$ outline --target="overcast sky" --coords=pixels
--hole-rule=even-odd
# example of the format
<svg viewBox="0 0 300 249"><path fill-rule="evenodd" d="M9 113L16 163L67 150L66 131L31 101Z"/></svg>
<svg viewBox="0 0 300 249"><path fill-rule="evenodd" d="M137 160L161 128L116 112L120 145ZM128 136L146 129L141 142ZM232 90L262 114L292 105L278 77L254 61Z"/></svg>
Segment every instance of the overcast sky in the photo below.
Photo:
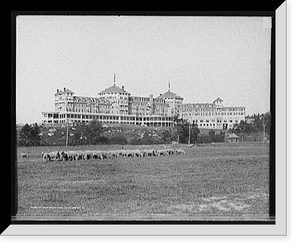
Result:
<svg viewBox="0 0 300 249"><path fill-rule="evenodd" d="M16 123L28 123L41 122L42 116L41 111L54 111L54 95L57 88L67 87L79 96L85 96L96 97L98 93L113 84L114 72L116 76L116 85L122 86L134 96L148 96L153 93L155 97L168 90L168 82L170 82L171 90L184 98L184 103L210 103L218 97L223 98L225 106L241 106L246 107L246 114L263 113L270 110L270 46L271 34L269 18L257 17L202 17L116 16L18 16L17 20L16 97Z"/></svg>

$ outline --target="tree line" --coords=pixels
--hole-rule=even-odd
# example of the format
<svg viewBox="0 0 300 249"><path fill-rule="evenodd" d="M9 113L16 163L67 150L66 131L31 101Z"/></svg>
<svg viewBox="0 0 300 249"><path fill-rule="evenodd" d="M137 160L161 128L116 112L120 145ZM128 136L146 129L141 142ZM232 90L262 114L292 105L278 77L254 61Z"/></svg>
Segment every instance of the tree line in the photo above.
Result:
<svg viewBox="0 0 300 249"><path fill-rule="evenodd" d="M158 129L153 133L148 128L144 128L138 132L139 130L132 132L128 129L118 133L111 132L110 128L105 127L99 122L95 120L88 123L77 123L76 126L58 126L50 128L42 125L40 126L36 124L25 124L17 133L17 142L18 146L65 145L67 141L68 145L85 145L108 144L132 144L136 145L149 144L171 144L173 141L185 144L191 143L192 144L201 143L224 142L226 131L220 131L210 130L205 132L199 128L195 122L189 123L187 120L175 118L175 123L174 127ZM270 113L262 115L258 114L252 116L252 122L248 122L242 121L229 130L229 132L233 132L240 136L244 134L248 135L265 130L266 135L269 136L271 127L271 117Z"/></svg>
<svg viewBox="0 0 300 249"><path fill-rule="evenodd" d="M177 126L176 124L179 143L183 143L187 144L189 143L193 144L200 143L225 142L225 131L219 131L219 133L218 133L214 130L209 130L208 135L207 132L201 132L201 131L198 127L198 126L195 122L191 123L190 123L186 120L182 119L178 119L176 120Z"/></svg>
<svg viewBox="0 0 300 249"><path fill-rule="evenodd" d="M68 142L68 145L83 145L92 144L90 145L108 143L108 139L102 135L103 131L102 125L99 122L93 121L87 124L89 125L81 124L77 124L76 127L71 125L68 128L67 126L61 127L51 127L51 128L43 126L44 125L38 126L36 123L32 125L26 124L23 126L17 134L17 140L18 146L30 146L53 145L64 145Z"/></svg>
<svg viewBox="0 0 300 249"><path fill-rule="evenodd" d="M67 127L65 126L54 126L52 127L25 124L17 133L17 142L18 146L35 146L66 145L85 145L108 144L119 144L123 145L127 144L136 145L165 144L171 144L173 141L186 144L189 143L199 143L224 142L224 133L218 134L211 130L208 134L202 134L195 123L189 127L188 123L184 121L173 127L165 128L162 129L138 128L134 131L129 128L125 129L121 132L112 132L113 128L102 127L104 125L95 120L88 123L77 123L76 125Z"/></svg>
<svg viewBox="0 0 300 249"><path fill-rule="evenodd" d="M24 125L21 130L18 137L18 145L21 146L39 146L41 141L41 139L39 135L40 133L40 128L36 123L32 125L26 124Z"/></svg>
<svg viewBox="0 0 300 249"><path fill-rule="evenodd" d="M270 134L271 124L271 114L269 113L265 113L267 114L255 114L251 116L248 116L247 119L251 119L251 122L243 121L236 125L234 127L232 130L237 133L247 133L262 132L264 128L267 134Z"/></svg>

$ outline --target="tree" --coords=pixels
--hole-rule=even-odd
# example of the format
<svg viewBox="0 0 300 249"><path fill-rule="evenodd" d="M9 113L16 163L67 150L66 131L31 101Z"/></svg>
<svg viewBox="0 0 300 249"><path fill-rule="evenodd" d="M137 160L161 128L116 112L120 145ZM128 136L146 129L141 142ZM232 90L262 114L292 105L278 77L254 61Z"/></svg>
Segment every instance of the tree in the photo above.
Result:
<svg viewBox="0 0 300 249"><path fill-rule="evenodd" d="M191 143L195 143L197 140L198 135L200 132L196 123L194 121L191 125L187 120L179 119L178 120L177 125L177 129L179 137L179 142L182 143L188 143L189 141L189 137Z"/></svg>
<svg viewBox="0 0 300 249"><path fill-rule="evenodd" d="M33 146L39 146L41 142L41 140L40 135L39 135L41 131L40 132L40 128L37 124L36 122L32 127L31 130L31 134L32 142Z"/></svg>
<svg viewBox="0 0 300 249"><path fill-rule="evenodd" d="M39 126L35 123L33 126L28 124L25 124L20 131L19 136L19 140L18 142L19 146L39 146L41 140L39 134L40 134L40 130Z"/></svg>
<svg viewBox="0 0 300 249"><path fill-rule="evenodd" d="M214 141L215 131L214 130L210 130L208 134L210 138L212 141L213 143Z"/></svg>
<svg viewBox="0 0 300 249"><path fill-rule="evenodd" d="M188 143L189 133L189 123L185 122L181 122L183 123L178 123L177 126L179 138L179 143Z"/></svg>
<svg viewBox="0 0 300 249"><path fill-rule="evenodd" d="M210 130L208 134L201 134L199 133L197 137L197 142L200 143L205 143L220 142L224 142L225 140L225 133L221 132L218 135L214 130Z"/></svg>
<svg viewBox="0 0 300 249"><path fill-rule="evenodd" d="M29 143L31 135L30 133L31 129L29 125L27 124L25 124L20 131L19 136L19 146L30 146Z"/></svg>
<svg viewBox="0 0 300 249"><path fill-rule="evenodd" d="M254 122L252 123L248 123L244 121L242 121L238 124L235 124L232 130L231 131L235 133L244 133L248 134L258 132L262 132L265 125L265 130L266 134L270 134L271 120L271 115L269 111L268 113L264 114L255 114L252 116L246 118L253 118L254 120Z"/></svg>
<svg viewBox="0 0 300 249"><path fill-rule="evenodd" d="M175 135L175 131L173 131L170 129L165 129L167 130L163 130L161 135L162 137L162 141L163 143L167 143L168 144L172 142L170 141L177 141L177 131Z"/></svg>
<svg viewBox="0 0 300 249"><path fill-rule="evenodd" d="M224 133L221 131L220 133L215 135L215 142L224 142L225 140L225 133Z"/></svg>
<svg viewBox="0 0 300 249"><path fill-rule="evenodd" d="M197 138L197 142L202 144L203 143L210 143L212 142L210 136L206 134L201 134L199 133Z"/></svg>
<svg viewBox="0 0 300 249"><path fill-rule="evenodd" d="M195 143L197 142L198 134L200 134L200 131L196 124L192 124L194 125L191 125L190 138L191 143Z"/></svg>
<svg viewBox="0 0 300 249"><path fill-rule="evenodd" d="M87 126L86 125L85 132L87 139L88 144L94 144L92 145L103 143L108 143L108 139L102 135L103 131L103 127L102 127L101 123L96 120L92 120Z"/></svg>
<svg viewBox="0 0 300 249"><path fill-rule="evenodd" d="M86 124L84 123L77 123L76 126L76 130L72 129L73 128L69 129L69 145L88 145L88 142L86 128ZM66 133L66 128L64 131L65 135ZM73 134L73 136L70 135ZM64 139L66 139L65 136ZM71 133L70 131L71 129Z"/></svg>
<svg viewBox="0 0 300 249"><path fill-rule="evenodd" d="M247 133L247 134L255 132L257 128L256 127L254 124L248 124L247 122L243 121L241 121L241 122L233 127L232 131L236 133Z"/></svg>
<svg viewBox="0 0 300 249"><path fill-rule="evenodd" d="M269 112L265 114L264 117L265 128L266 134L270 135L271 125L271 113Z"/></svg>

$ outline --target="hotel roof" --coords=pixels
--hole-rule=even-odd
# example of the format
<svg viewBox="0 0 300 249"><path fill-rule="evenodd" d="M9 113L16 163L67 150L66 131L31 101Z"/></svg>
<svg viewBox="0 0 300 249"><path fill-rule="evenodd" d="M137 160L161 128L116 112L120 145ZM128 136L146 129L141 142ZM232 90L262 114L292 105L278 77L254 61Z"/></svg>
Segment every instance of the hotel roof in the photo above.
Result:
<svg viewBox="0 0 300 249"><path fill-rule="evenodd" d="M161 95L156 98L169 98L182 99L183 101L183 98L175 93L174 93L169 90L168 91Z"/></svg>
<svg viewBox="0 0 300 249"><path fill-rule="evenodd" d="M217 99L213 101L213 103L218 102L216 101L223 102L223 100L222 99L218 97Z"/></svg>
<svg viewBox="0 0 300 249"><path fill-rule="evenodd" d="M104 90L97 94L101 94L114 93L122 93L131 94L129 93L122 88L119 87L114 84L114 85Z"/></svg>
<svg viewBox="0 0 300 249"><path fill-rule="evenodd" d="M74 94L75 93L70 90L65 88L62 90L64 91L57 89L57 93L56 91L55 95L66 93Z"/></svg>

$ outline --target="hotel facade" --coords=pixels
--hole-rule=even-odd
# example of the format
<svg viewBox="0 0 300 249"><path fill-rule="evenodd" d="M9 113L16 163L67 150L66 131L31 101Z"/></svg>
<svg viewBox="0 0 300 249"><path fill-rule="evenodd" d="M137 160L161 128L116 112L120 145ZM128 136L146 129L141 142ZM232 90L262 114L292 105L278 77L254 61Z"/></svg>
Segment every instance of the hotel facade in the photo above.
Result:
<svg viewBox="0 0 300 249"><path fill-rule="evenodd" d="M92 120L96 120L102 123L109 123L130 124L160 127L170 127L174 126L174 117L186 119L190 123L196 123L199 128L220 129L228 129L245 120L245 107L224 107L222 99L218 98L211 103L183 103L183 98L169 90L166 92L154 98L152 94L147 97L134 96L125 90L123 85L121 88L114 85L98 93L98 97L83 97L74 95L74 92L66 88L59 90L55 93L55 110L48 112L42 112L42 123L51 125L69 123L88 122Z"/></svg>

